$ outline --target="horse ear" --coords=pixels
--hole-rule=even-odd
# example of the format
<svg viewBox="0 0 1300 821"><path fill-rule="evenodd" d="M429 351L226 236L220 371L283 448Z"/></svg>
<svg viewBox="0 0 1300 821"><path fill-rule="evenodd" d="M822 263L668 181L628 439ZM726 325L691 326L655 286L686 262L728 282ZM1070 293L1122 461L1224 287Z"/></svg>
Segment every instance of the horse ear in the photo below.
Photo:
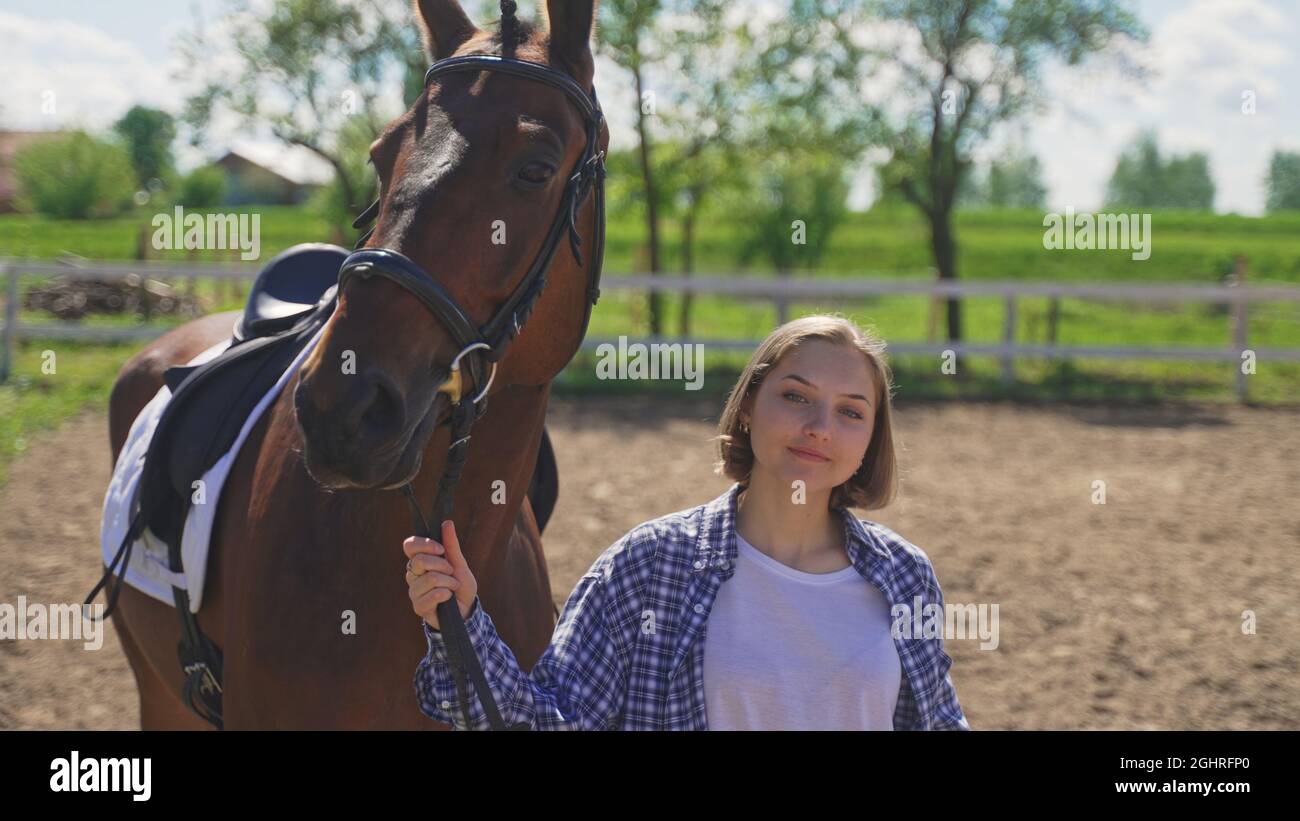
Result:
<svg viewBox="0 0 1300 821"><path fill-rule="evenodd" d="M597 13L598 0L547 0L547 18L551 61L563 64L580 83L589 82L594 74L594 65L590 44Z"/></svg>
<svg viewBox="0 0 1300 821"><path fill-rule="evenodd" d="M414 6L421 23L420 29L426 50L432 62L450 56L465 42L478 33L478 29L469 19L459 4L458 0L414 0Z"/></svg>

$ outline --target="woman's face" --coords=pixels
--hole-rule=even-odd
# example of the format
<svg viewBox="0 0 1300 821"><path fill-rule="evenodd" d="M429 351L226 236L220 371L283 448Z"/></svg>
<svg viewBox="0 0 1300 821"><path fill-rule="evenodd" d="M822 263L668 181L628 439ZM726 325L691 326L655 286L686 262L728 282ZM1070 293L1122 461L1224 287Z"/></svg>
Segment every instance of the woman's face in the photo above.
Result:
<svg viewBox="0 0 1300 821"><path fill-rule="evenodd" d="M873 433L877 393L865 355L855 348L813 338L786 353L769 372L752 399L752 413L741 417L750 422L750 437L755 456L755 472L763 471L780 486L790 487L795 480L803 480L806 492L828 491L848 480L860 467Z"/></svg>

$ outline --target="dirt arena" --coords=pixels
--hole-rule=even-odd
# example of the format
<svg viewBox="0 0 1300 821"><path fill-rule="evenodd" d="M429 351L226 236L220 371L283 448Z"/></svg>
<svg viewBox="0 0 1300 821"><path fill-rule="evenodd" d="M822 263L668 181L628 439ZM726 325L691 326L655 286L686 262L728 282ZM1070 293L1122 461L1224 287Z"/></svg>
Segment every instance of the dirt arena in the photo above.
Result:
<svg viewBox="0 0 1300 821"><path fill-rule="evenodd" d="M887 510L861 514L890 526L930 554L948 603L998 604L1000 637L996 650L980 650L978 638L947 642L958 696L975 729L1300 729L1300 546L1300 411L1222 407L1126 408L960 404L898 405L904 498ZM730 485L711 471L714 401L568 398L553 401L550 423L560 467L561 497L545 538L554 593L560 602L600 551L641 521L709 500ZM104 414L88 413L31 442L0 492L0 601L80 602L100 575L99 514L110 471ZM133 678L110 627L100 652L85 652L80 641L0 641L0 728L138 728L138 707ZM1254 611L1257 633L1242 634L1243 611ZM1105 505L1092 502L1096 480L1105 481Z"/></svg>

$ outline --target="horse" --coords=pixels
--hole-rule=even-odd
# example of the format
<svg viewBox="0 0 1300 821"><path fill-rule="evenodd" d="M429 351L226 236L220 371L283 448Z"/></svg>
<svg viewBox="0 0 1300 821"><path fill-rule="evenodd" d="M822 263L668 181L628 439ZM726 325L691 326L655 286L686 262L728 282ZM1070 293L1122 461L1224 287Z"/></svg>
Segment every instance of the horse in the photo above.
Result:
<svg viewBox="0 0 1300 821"><path fill-rule="evenodd" d="M353 277L343 284L316 346L255 426L236 458L219 501L198 624L223 653L223 721L227 729L450 729L420 712L413 690L414 669L428 647L407 594L401 543L411 532L411 514L397 489L409 483L416 499L431 500L448 460L450 399L435 391L428 374L447 367L460 348L422 300L390 279ZM562 91L508 73L458 70L432 81L407 112L390 123L369 149L380 183L377 220L365 247L393 249L430 273L476 326L481 326L524 275L588 141L583 121ZM452 512L485 609L524 669L531 669L549 643L556 621L540 534L526 493L540 447L551 382L578 351L590 316L588 268L601 265L597 254L580 255L576 247L555 253L532 313L492 375L487 410L475 426ZM596 1L546 0L546 28L515 18L513 1L503 0L501 26L494 32L474 26L456 0L417 0L415 20L432 61L463 55L498 55L549 66L590 91L595 70L590 44ZM123 584L111 618L138 684L142 729L212 729L181 700L184 675L176 657L181 630L176 609ZM163 373L228 337L237 313L199 318L160 337L123 365L110 394L109 433L115 463L134 419L164 383ZM603 230L603 213L588 196L572 218L585 237ZM603 120L597 128L601 153L609 144Z"/></svg>

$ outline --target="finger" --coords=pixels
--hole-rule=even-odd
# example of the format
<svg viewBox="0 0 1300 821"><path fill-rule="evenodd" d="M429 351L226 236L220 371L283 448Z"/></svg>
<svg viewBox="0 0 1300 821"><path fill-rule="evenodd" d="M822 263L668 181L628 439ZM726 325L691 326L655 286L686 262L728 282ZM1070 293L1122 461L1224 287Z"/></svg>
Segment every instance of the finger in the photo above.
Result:
<svg viewBox="0 0 1300 821"><path fill-rule="evenodd" d="M434 571L454 576L454 567L448 560L441 557L424 554L419 554L411 559L411 567L417 576L427 572Z"/></svg>
<svg viewBox="0 0 1300 821"><path fill-rule="evenodd" d="M431 572L420 575L414 576L408 573L408 583L412 590L418 595L438 587L456 590L460 588L460 582L452 576L440 573Z"/></svg>
<svg viewBox="0 0 1300 821"><path fill-rule="evenodd" d="M437 588L413 599L416 612L427 617L436 615L436 606L441 603L450 599L453 593L445 588Z"/></svg>
<svg viewBox="0 0 1300 821"><path fill-rule="evenodd" d="M455 529L454 522L446 519L442 524L443 543L446 548L446 556L456 568L468 568L461 549Z"/></svg>
<svg viewBox="0 0 1300 821"><path fill-rule="evenodd" d="M444 553L443 546L438 542L434 540L417 536L410 536L403 543L403 552L408 558L412 558L416 555L421 554L427 554L440 555Z"/></svg>

